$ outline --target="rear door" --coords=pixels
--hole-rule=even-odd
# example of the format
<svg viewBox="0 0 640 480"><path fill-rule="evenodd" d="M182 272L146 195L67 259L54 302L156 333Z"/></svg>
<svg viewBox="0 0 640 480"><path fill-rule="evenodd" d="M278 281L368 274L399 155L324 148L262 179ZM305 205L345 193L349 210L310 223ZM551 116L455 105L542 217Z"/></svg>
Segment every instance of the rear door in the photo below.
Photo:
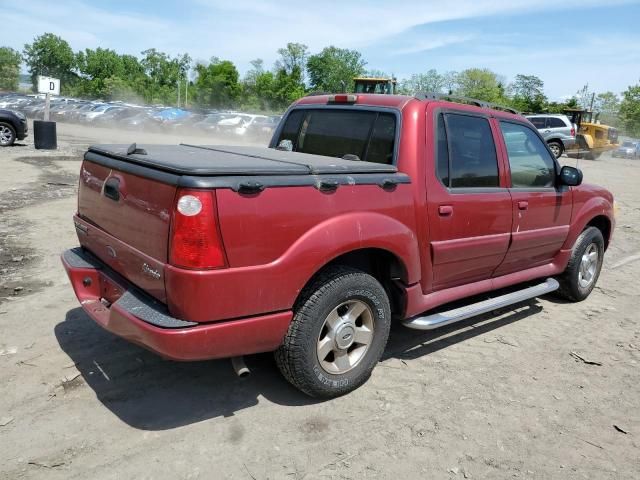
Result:
<svg viewBox="0 0 640 480"><path fill-rule="evenodd" d="M512 213L511 198L499 165L494 141L498 134L487 116L465 112L440 110L436 112L436 161L435 171L427 171L428 216L432 265L432 290L438 290L489 278L502 261L507 251L511 234Z"/></svg>
<svg viewBox="0 0 640 480"><path fill-rule="evenodd" d="M556 117L547 117L547 129L550 136L559 137L567 137L571 136L571 124L567 123L560 118Z"/></svg>
<svg viewBox="0 0 640 480"><path fill-rule="evenodd" d="M549 263L561 248L568 234L572 210L572 196L570 188L563 186L557 186L558 165L546 146L533 129L524 123L500 120L496 122L502 133L503 140L502 145L508 161L510 184L509 190L513 201L513 222L511 244L504 260L493 276L498 276Z"/></svg>
<svg viewBox="0 0 640 480"><path fill-rule="evenodd" d="M549 136L551 132L548 128L547 123L547 117L528 117L529 120L536 128L545 139Z"/></svg>

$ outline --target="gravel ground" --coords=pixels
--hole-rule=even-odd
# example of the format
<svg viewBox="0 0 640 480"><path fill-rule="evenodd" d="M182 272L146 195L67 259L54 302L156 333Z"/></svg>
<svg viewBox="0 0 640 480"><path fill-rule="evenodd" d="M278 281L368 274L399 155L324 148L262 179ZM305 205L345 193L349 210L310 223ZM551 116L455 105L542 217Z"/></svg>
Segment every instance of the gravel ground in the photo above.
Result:
<svg viewBox="0 0 640 480"><path fill-rule="evenodd" d="M0 149L0 385L0 478L95 479L152 478L316 479L327 478L425 478L640 479L640 330L638 274L640 263L640 161L603 158L597 162L581 161L586 181L602 184L614 192L620 206L618 224L596 291L583 303L567 304L549 296L426 334L395 326L384 358L365 387L340 399L318 402L301 395L281 378L270 355L258 355L246 358L253 375L243 380L235 377L228 361L177 363L163 360L100 329L80 309L58 258L61 251L77 244L72 223L80 156L89 142L175 142L183 139L165 135L95 129L59 124L59 151L34 151L31 137L13 148ZM209 139L189 139L193 143L214 143Z"/></svg>

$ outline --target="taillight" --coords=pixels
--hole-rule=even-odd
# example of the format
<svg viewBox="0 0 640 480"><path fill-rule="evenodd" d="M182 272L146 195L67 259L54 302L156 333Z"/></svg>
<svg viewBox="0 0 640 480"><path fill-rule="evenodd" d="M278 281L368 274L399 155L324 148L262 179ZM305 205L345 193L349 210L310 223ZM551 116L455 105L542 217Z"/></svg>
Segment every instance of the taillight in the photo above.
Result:
<svg viewBox="0 0 640 480"><path fill-rule="evenodd" d="M571 128L570 135L573 137L575 137L576 133L575 128Z"/></svg>
<svg viewBox="0 0 640 480"><path fill-rule="evenodd" d="M194 190L179 190L172 216L169 261L172 265L185 268L202 269L209 269L223 267L225 263L224 253L216 220L216 206L214 192Z"/></svg>

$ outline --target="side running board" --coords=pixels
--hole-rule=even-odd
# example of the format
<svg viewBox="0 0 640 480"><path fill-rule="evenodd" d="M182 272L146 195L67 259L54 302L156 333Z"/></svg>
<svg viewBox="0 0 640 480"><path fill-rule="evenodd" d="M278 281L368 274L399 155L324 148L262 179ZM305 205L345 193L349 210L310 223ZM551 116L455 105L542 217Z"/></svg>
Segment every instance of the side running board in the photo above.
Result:
<svg viewBox="0 0 640 480"><path fill-rule="evenodd" d="M423 330L429 330L467 319L482 314L514 304L555 291L559 288L559 284L554 278L548 278L545 282L514 292L451 310L424 316L418 316L403 321L404 326L414 329Z"/></svg>

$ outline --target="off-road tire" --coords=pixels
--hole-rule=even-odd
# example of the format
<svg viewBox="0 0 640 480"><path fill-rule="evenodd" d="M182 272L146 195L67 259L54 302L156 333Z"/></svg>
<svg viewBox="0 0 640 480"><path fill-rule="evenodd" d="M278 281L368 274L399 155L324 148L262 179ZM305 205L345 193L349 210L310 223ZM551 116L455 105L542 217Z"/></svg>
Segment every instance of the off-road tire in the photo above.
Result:
<svg viewBox="0 0 640 480"><path fill-rule="evenodd" d="M10 123L4 122L0 122L0 132L5 132L5 134L9 136L7 140L3 140L4 137L0 138L0 147L4 147L13 145L16 139L16 132L14 127Z"/></svg>
<svg viewBox="0 0 640 480"><path fill-rule="evenodd" d="M302 292L298 301L294 307L294 317L290 325L282 346L275 352L276 363L284 376L290 383L303 392L313 397L322 398L333 398L349 393L365 383L383 354L388 338L391 320L390 303L387 295L381 284L372 276L354 268L342 266L328 267L317 276ZM329 314L338 306L349 300L357 300L366 304L370 309L374 321L373 336L368 348L359 362L350 370L341 374L329 374L322 366L318 358L317 349L320 333Z"/></svg>
<svg viewBox="0 0 640 480"><path fill-rule="evenodd" d="M564 151L564 145L559 141L553 140L548 142L549 147L556 159L561 157Z"/></svg>
<svg viewBox="0 0 640 480"><path fill-rule="evenodd" d="M565 270L557 279L560 284L560 288L556 293L560 297L573 302L578 302L587 298L595 286L601 270L604 256L604 239L601 231L595 227L588 227L581 233L573 247L570 259ZM596 247L598 255L596 271L590 284L586 287L581 286L579 282L579 273L583 255L593 243Z"/></svg>

